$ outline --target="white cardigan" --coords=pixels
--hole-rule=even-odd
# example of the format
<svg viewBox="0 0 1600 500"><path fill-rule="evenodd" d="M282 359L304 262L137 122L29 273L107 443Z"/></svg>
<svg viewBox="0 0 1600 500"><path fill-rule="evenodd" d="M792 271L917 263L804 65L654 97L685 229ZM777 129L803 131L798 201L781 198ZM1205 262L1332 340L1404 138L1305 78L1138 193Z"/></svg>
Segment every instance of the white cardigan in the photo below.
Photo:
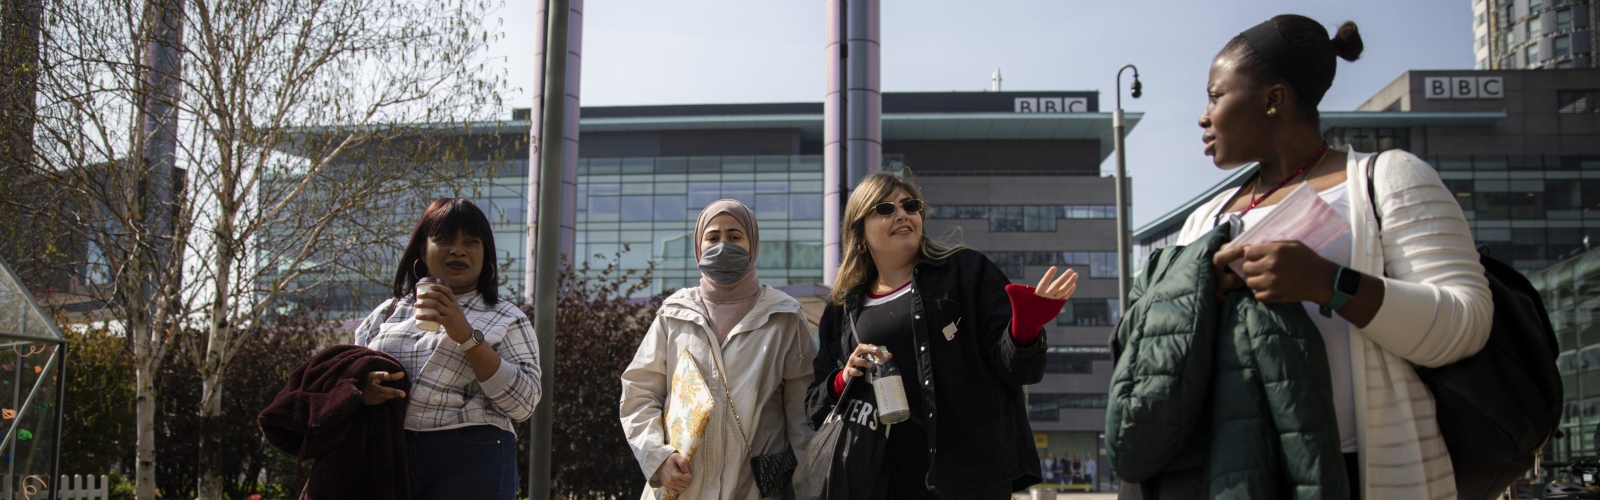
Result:
<svg viewBox="0 0 1600 500"><path fill-rule="evenodd" d="M1376 191L1382 216L1381 239L1368 194L1365 161L1372 154L1351 152L1346 146L1353 269L1385 280L1385 300L1367 328L1350 327L1353 383L1355 398L1363 499L1456 499L1453 468L1437 425L1433 398L1416 374L1412 365L1439 367L1477 353L1488 340L1494 305L1462 210L1432 167L1416 156L1399 150L1382 153L1375 168ZM1229 189L1191 213L1179 235L1178 244L1188 244L1212 229L1214 217L1238 189Z"/></svg>

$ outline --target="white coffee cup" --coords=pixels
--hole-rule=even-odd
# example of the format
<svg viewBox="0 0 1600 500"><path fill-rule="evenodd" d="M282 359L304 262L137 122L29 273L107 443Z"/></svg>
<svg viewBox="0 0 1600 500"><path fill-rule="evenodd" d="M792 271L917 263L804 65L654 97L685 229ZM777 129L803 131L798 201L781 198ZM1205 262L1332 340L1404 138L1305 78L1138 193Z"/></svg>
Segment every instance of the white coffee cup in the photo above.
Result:
<svg viewBox="0 0 1600 500"><path fill-rule="evenodd" d="M441 279L425 277L418 280L416 287L416 294L419 298L421 294L432 290L436 287L443 287L447 284ZM417 298L414 307L417 311L418 315L426 313L437 314L436 304L434 300ZM438 322L429 320L417 320L417 327L425 331L432 332L438 332L441 326Z"/></svg>

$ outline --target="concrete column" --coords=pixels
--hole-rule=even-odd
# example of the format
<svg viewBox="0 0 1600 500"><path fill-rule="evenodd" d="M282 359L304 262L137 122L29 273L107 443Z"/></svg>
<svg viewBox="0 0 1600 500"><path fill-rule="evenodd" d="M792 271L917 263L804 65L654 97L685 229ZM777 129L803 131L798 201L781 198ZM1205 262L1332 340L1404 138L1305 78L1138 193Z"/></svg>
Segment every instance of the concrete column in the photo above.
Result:
<svg viewBox="0 0 1600 500"><path fill-rule="evenodd" d="M879 0L850 0L848 7L848 99L849 121L847 150L849 177L849 186L852 190L863 177L881 170L882 158L880 56Z"/></svg>
<svg viewBox="0 0 1600 500"><path fill-rule="evenodd" d="M844 93L847 71L844 66L848 55L845 39L847 11L847 0L826 0L828 37L826 46L827 78L824 102L824 203L823 207L824 247L824 286L833 286L840 262L841 235L839 225L841 219L844 196L844 179L846 179L845 138L846 97Z"/></svg>
<svg viewBox="0 0 1600 500"><path fill-rule="evenodd" d="M567 256L569 261L575 261L576 168L579 152L579 130L583 0L572 0L568 20L568 48L565 98L563 109L565 115L563 137L561 230L560 239L561 254ZM524 295L529 304L534 302L536 268L532 256L536 254L537 242L536 234L541 156L538 149L542 133L545 104L545 70L544 63L548 23L547 2L541 1L536 11L535 36L535 62L530 113L529 148L529 165L527 177L526 245L524 254L515 257L524 263Z"/></svg>

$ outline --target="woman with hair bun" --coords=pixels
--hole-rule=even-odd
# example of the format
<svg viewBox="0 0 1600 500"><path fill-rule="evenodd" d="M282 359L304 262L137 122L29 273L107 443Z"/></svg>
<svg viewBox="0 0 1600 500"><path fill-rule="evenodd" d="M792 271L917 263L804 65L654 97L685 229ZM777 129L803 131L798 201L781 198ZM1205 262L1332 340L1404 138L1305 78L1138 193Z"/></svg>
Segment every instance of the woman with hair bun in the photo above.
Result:
<svg viewBox="0 0 1600 500"><path fill-rule="evenodd" d="M1252 163L1256 174L1240 188L1226 190L1191 213L1178 238L1180 245L1198 240L1224 220L1238 215L1245 227L1259 222L1296 188L1306 183L1345 220L1351 231L1319 251L1292 240L1221 250L1213 256L1219 292L1247 287L1259 303L1301 303L1324 340L1332 384L1333 405L1353 498L1456 498L1453 468L1435 417L1435 403L1412 366L1440 367L1476 353L1487 341L1493 314L1491 296L1462 210L1433 167L1408 151L1362 152L1330 147L1322 136L1317 107L1333 83L1338 59L1354 62L1365 49L1355 23L1344 22L1332 37L1319 22L1299 15L1279 15L1232 38L1212 62L1208 86L1208 105L1199 120L1205 152L1218 168L1231 169ZM1226 266L1243 258L1242 277Z"/></svg>

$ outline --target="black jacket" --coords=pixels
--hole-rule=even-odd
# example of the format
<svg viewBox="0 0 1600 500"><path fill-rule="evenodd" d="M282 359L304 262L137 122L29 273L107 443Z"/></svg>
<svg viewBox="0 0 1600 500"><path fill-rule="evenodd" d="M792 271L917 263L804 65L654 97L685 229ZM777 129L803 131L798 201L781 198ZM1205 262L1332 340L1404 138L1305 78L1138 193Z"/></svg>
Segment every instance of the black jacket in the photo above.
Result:
<svg viewBox="0 0 1600 500"><path fill-rule="evenodd" d="M944 498L971 498L1021 490L1040 481L1040 472L1022 386L1041 381L1046 363L1044 333L1027 348L1014 345L1009 330L1013 309L1004 288L1010 281L985 255L966 248L945 259L920 262L913 270L914 338L923 406L929 453L930 470L927 480L931 492ZM807 405L816 429L837 400L829 390L844 361L855 348L846 319L858 316L866 287L859 287L847 295L844 306L829 304L819 323L820 348L814 362L815 380L808 390Z"/></svg>

